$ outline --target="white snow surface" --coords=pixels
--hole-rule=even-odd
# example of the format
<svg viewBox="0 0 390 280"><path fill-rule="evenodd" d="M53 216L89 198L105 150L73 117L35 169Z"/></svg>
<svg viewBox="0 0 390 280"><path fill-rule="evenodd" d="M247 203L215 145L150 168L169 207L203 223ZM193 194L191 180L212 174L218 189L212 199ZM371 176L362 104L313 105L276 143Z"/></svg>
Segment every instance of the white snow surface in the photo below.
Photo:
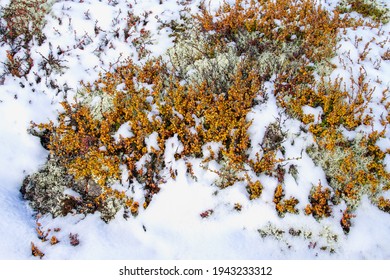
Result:
<svg viewBox="0 0 390 280"><path fill-rule="evenodd" d="M123 218L123 211L119 212L114 220L107 224L100 219L99 213L85 215L70 215L53 219L49 214L38 219L44 232L51 230L49 237L55 235L60 242L54 246L47 242L43 243L37 237L34 213L19 191L25 176L34 173L45 163L48 153L40 144L39 138L26 133L31 121L38 123L56 120L60 102L65 98L71 101L80 87L80 81L91 82L98 78L99 72L110 71L120 57L138 60L134 47L122 38L115 38L113 30L123 27L123 22L115 20L130 11L141 16L150 11L145 29L152 31L153 45L146 46L154 56L162 55L173 44L168 29L158 29L159 21L178 18L180 8L176 0L163 0L161 6L158 0L120 1L115 6L111 0L67 1L57 0L53 6L44 29L47 38L42 45L31 44L31 54L37 62L54 50L62 49L66 52L60 57L65 68L63 72L53 71L48 77L62 89L67 88L65 97L46 85L49 81L36 82L34 72L39 75L38 63L35 63L27 79L17 79L7 75L0 88L0 259L36 259L31 254L30 243L34 242L45 254L44 259L390 259L390 215L379 210L364 197L356 214L350 234L344 234L339 224L345 204L333 207L333 216L319 223L311 216L305 216L301 210L299 215L287 215L283 219L277 216L272 200L277 179L262 175L258 178L265 187L261 198L251 201L243 184L239 183L222 190L215 186L216 174L210 170L217 170L222 167L214 161L209 162L209 170L200 168L200 159L191 159L197 181L186 175L186 161L174 159L174 153L183 147L175 136L166 142L165 163L178 173L176 180L168 179L146 210L141 207L137 217ZM338 67L332 72L331 78L342 77L347 84L350 76L358 76L361 66L366 72L370 80L370 86L375 87L374 99L378 99L386 86L390 86L390 61L381 59L381 55L389 48L390 24L386 24L380 30L365 28L350 30L341 35L340 48L332 62ZM288 164L295 164L299 175L297 182L290 174L286 174L286 197L294 196L300 201L297 207L303 209L308 203L307 195L312 186L320 181L326 186L325 173L302 151L314 141L309 134L297 136L300 131L298 121L289 120L282 122L282 129L288 133L287 140L284 144L286 156L293 159ZM255 106L247 118L254 121L249 130L252 143L261 143L267 126L278 118L286 118L277 108L275 98L270 94L267 102ZM125 122L113 136L118 142L121 137L133 137L129 125ZM359 53L369 41L372 49L363 62L359 60ZM157 148L157 134L151 134L147 140L148 149ZM69 233L78 234L79 246L70 246ZM295 236L289 234L290 229L299 230L311 237ZM267 234L275 229L283 230L280 234L262 237L259 230ZM142 186L135 187L135 199L142 199ZM377 111L378 120L384 109L372 103L372 108ZM210 9L215 10L222 1L210 1ZM3 62L7 46L0 46L0 58ZM203 219L200 214L212 209L212 215ZM390 148L390 140L380 142L384 149ZM320 1L332 8L337 1ZM214 151L219 149L219 143L208 143ZM200 1L195 0L191 7L195 12ZM317 108L305 108L309 112L318 115ZM234 209L236 202L242 205L241 212ZM254 157L259 150L252 148L250 157ZM103 31L95 35L95 24ZM0 5L5 6L10 1L0 0ZM111 42L107 46L101 43L106 39ZM272 93L272 82L266 88ZM77 45L84 40L82 49ZM54 232L54 228L60 228L60 232ZM362 39L356 42L356 35Z"/></svg>

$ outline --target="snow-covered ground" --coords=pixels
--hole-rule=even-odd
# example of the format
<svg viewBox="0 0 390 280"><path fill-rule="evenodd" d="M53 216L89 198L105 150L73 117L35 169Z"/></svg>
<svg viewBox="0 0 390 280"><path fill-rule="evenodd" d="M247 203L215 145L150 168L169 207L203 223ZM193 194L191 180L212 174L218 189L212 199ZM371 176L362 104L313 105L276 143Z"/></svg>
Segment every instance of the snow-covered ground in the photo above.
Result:
<svg viewBox="0 0 390 280"><path fill-rule="evenodd" d="M41 145L39 139L27 133L31 121L37 123L55 121L63 97L70 100L81 86L79 81L92 82L98 78L99 72L111 71L120 58L132 57L135 61L139 60L134 46L120 36L116 37L114 30L124 28L122 18L129 11L142 17L148 14L144 28L152 32L152 44L146 46L154 56L162 55L172 44L168 29L158 29L159 22L178 18L181 6L174 0L113 1L109 0L81 1L57 0L53 4L43 31L47 38L42 45L31 43L31 55L35 62L27 78L17 78L7 75L0 85L0 259L34 259L31 253L31 241L45 254L44 259L317 259L390 259L390 215L373 206L368 198L364 198L356 213L350 234L345 235L339 223L342 215L342 205L333 207L333 217L317 222L312 216L300 215L287 215L282 220L277 214L272 203L273 192L278 181L264 176L261 180L266 186L260 199L250 200L244 186L239 184L221 190L214 185L216 174L198 167L200 160L191 159L198 181L193 181L186 173L186 163L182 160L174 161L174 167L178 172L177 178L167 180L148 208L141 209L137 217L123 218L123 212L119 212L116 219L106 223L100 219L99 213L85 215L70 215L54 218L46 214L37 221L28 203L23 200L19 190L26 175L36 172L46 161L48 153ZM359 75L360 66L364 67L371 86L376 88L373 99L380 98L380 93L390 85L390 61L380 58L390 46L390 23L378 29L365 28L350 30L342 35L337 55L332 61L337 67L332 74L333 78L340 76L346 78ZM325 174L306 154L296 163L300 176L296 182L291 174L286 175L286 197L293 196L299 199L301 210L308 202L307 194L313 184L326 181ZM254 107L248 118L254 118L250 131L252 141L260 142L265 132L265 128L280 115L274 97L270 94L267 102ZM61 71L54 70L48 74L39 69L39 62L58 50L65 51L58 57L65 68ZM309 136L297 138L293 146L286 143L286 157L296 158L314 140ZM292 139L299 130L298 121L289 120L282 124ZM60 242L55 245L40 240L37 235L37 222L41 230L48 234L48 238L55 236ZM166 151L166 156L171 158L179 143L171 138L169 145L172 152ZM371 50L362 62L359 55L369 41ZM6 60L7 45L0 46L0 63ZM80 242L76 247L71 245L70 234L77 234ZM390 132L382 143L384 148L390 148ZM323 4L333 8L337 1L325 0ZM221 1L211 0L211 9L215 9ZM48 79L37 83L36 76L44 76ZM196 12L198 1L193 1L191 8ZM241 212L234 209L235 203L242 205ZM200 215L209 211L213 213L205 219ZM141 31L138 27L131 36L137 37ZM0 5L6 6L10 1L1 0ZM298 237L293 231L303 232ZM57 85L53 88L49 86L51 82ZM1 63L0 74L4 67ZM267 90L272 91L272 84Z"/></svg>

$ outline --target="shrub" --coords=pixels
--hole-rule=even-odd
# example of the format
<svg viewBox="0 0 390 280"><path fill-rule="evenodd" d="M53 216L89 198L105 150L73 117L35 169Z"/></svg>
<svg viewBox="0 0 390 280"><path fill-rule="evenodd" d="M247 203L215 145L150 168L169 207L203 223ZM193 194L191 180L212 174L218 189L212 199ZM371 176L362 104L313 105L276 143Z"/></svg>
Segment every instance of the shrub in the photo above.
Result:
<svg viewBox="0 0 390 280"><path fill-rule="evenodd" d="M275 203L275 208L277 212L280 217L284 217L287 212L294 214L298 214L298 210L294 207L300 202L294 197L290 197L289 199L283 199L285 196L283 188L281 184L278 184L275 190L273 202Z"/></svg>
<svg viewBox="0 0 390 280"><path fill-rule="evenodd" d="M318 220L325 217L329 217L331 215L332 211L332 210L329 204L331 197L331 193L330 189L327 188L323 190L321 183L319 183L317 187L313 187L310 193L309 198L310 204L306 206L305 210L305 214L309 215L311 214Z"/></svg>
<svg viewBox="0 0 390 280"><path fill-rule="evenodd" d="M252 181L248 174L245 175L245 176L247 183L247 190L250 196L249 199L251 200L259 198L261 195L263 190L263 186L259 179L254 182Z"/></svg>
<svg viewBox="0 0 390 280"><path fill-rule="evenodd" d="M356 216L350 212L352 211L347 207L347 208L343 213L342 219L340 220L340 224L345 234L348 234L352 225L351 219Z"/></svg>

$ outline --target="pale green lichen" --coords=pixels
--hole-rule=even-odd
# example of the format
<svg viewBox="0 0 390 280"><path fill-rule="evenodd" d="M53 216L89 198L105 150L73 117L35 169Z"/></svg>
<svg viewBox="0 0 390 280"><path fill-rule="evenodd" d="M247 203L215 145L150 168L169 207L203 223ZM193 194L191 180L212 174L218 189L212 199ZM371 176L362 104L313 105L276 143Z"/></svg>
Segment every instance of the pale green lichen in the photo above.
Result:
<svg viewBox="0 0 390 280"><path fill-rule="evenodd" d="M171 64L181 78L191 83L200 84L205 82L210 86L214 85L218 90L226 90L231 84L232 77L237 71L237 67L241 59L237 55L233 44L224 49L218 49L210 47L211 42L208 38L207 34L200 32L199 27L194 26L184 33L178 37L175 46L168 50ZM216 81L219 85L215 85Z"/></svg>
<svg viewBox="0 0 390 280"><path fill-rule="evenodd" d="M315 231L309 230L303 227L290 227L288 231L285 230L269 222L264 227L257 230L262 238L272 238L286 245L287 248L291 250L296 250L290 242L291 238L300 239L307 244L307 246L310 250L314 250L318 252L320 250L329 253L335 253L338 247L338 235L328 226L323 226L319 231Z"/></svg>
<svg viewBox="0 0 390 280"><path fill-rule="evenodd" d="M106 198L103 205L102 204L99 210L101 214L101 218L106 222L108 222L114 218L118 211L122 208L123 208L123 202L117 198L113 196Z"/></svg>
<svg viewBox="0 0 390 280"><path fill-rule="evenodd" d="M279 46L272 46L271 42L266 41L261 43L267 46L271 46L270 49L266 49L262 52L257 54L257 60L255 64L259 72L260 75L270 75L278 73L282 73L286 71L298 68L299 62L294 59L294 54L299 53L299 46L294 43L288 43L284 42Z"/></svg>
<svg viewBox="0 0 390 280"><path fill-rule="evenodd" d="M220 162L221 166L220 170L215 172L219 175L217 180L214 183L216 186L222 189L226 188L233 185L235 183L240 180L239 172L237 168L234 166L232 166L232 164L229 159L225 156L223 156L223 158Z"/></svg>
<svg viewBox="0 0 390 280"><path fill-rule="evenodd" d="M101 90L96 90L91 92L87 92L82 90L79 90L76 95L76 99L81 105L89 107L92 117L96 120L102 121L104 118L103 114L113 109L114 103L114 95L109 94L105 91Z"/></svg>
<svg viewBox="0 0 390 280"><path fill-rule="evenodd" d="M258 230L259 233L262 238L265 238L269 236L279 241L281 241L285 240L285 231L277 227L273 224L269 222L268 222L266 226Z"/></svg>
<svg viewBox="0 0 390 280"><path fill-rule="evenodd" d="M285 42L278 44L265 38L258 32L240 31L235 34L231 42L216 45L209 33L201 32L199 27L192 25L183 34L177 35L175 46L168 50L168 54L170 62L177 73L176 74L184 80L198 84L206 82L207 86L212 86L220 92L224 92L230 87L234 77L238 70L244 70L244 74L254 70L262 77L269 77L274 74L297 68L299 67L299 63L294 57L299 53L300 49L298 42Z"/></svg>
<svg viewBox="0 0 390 280"><path fill-rule="evenodd" d="M334 69L334 65L329 62L329 61L325 59L315 64L314 69L319 75L319 76L323 77L330 76L330 75Z"/></svg>
<svg viewBox="0 0 390 280"><path fill-rule="evenodd" d="M73 180L71 176L67 175L66 170L57 163L54 159L50 159L42 169L36 173L27 177L24 181L21 190L23 197L29 201L32 208L43 214L51 213L54 217L65 214L66 210L64 204L66 199L70 199L70 196L63 194L65 190L73 185Z"/></svg>
<svg viewBox="0 0 390 280"><path fill-rule="evenodd" d="M20 190L24 199L28 200L31 207L40 214L50 214L54 217L61 216L65 216L69 213L92 213L97 210L101 213L101 217L106 223L114 218L117 212L124 207L125 201L114 196L114 194L108 196L102 204L97 204L95 199L103 193L103 189L92 179L86 180L75 180L73 176L69 175L66 169L58 164L52 157L41 170L31 175L26 177Z"/></svg>
<svg viewBox="0 0 390 280"><path fill-rule="evenodd" d="M319 233L319 236L325 239L327 243L327 244L331 245L335 245L338 241L338 235L332 230L330 226L325 225L321 230Z"/></svg>

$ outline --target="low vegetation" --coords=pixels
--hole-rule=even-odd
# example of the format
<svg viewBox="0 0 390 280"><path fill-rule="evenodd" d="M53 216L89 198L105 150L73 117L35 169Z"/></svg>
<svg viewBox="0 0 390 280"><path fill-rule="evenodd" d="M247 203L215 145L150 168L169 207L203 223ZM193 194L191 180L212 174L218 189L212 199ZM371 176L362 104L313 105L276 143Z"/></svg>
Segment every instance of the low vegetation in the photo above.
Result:
<svg viewBox="0 0 390 280"><path fill-rule="evenodd" d="M335 55L340 34L347 27L357 27L366 23L351 19L346 12L354 10L375 20L386 22L386 16L369 4L357 5L358 1L348 1L348 8L329 11L312 0L243 1L237 0L232 5L225 3L213 14L203 2L197 15L183 14L180 21L164 23L172 30L174 44L165 57L146 59L142 66L129 59L120 63L113 71L102 74L93 84L83 84L74 101L64 101L57 121L32 125L31 133L39 137L51 154L46 167L26 179L22 189L25 197L37 211L51 213L55 216L71 212L88 213L99 211L106 222L112 219L121 208L136 216L141 202L146 209L165 181L176 178L172 163L164 161L168 140L177 139L181 146L174 154L175 161L185 161L189 178L196 179L191 159L201 159L203 168L209 169L207 162L215 161L220 169L211 171L219 175L214 184L222 190L243 181L250 200L259 199L264 190L272 187L262 183L261 176L270 176L277 182L273 202L280 218L302 211L320 221L332 215L332 207L343 202L347 206L340 223L345 233L349 232L354 211L358 208L362 196L367 195L373 204L389 213L390 203L383 194L390 188L390 176L384 164L384 160L389 151L382 151L376 143L385 136L390 115L384 116L379 130L374 124L374 112L370 111L373 92L365 78L363 69L359 78L351 81L352 87L346 89L342 79L328 80L328 74L334 69L330 59ZM269 125L261 143L252 143L249 130L254 121L247 117L257 105L265 103L270 93L265 90L265 83L274 84L273 94L281 111L287 117L300 121L302 130L311 135L315 142L304 151L325 172L327 181L314 186L308 196L309 205L292 196L285 198L285 192L289 187L284 177L291 173L297 183L300 175L284 154L284 143L287 134L278 121ZM136 182L144 187L144 201L135 201L130 192L112 187L117 183L130 186ZM16 20L5 17L8 40L15 40L22 31L13 26ZM379 103L388 110L387 90ZM317 116L305 113L307 107L316 109L321 113ZM65 188L77 193L79 197L63 194ZM344 130L357 134L352 140L345 136ZM52 199L61 200L61 206L50 206ZM204 149L211 143L218 143L218 149ZM44 204L39 204L37 193L46 198ZM145 48L139 48L140 57L146 57ZM127 131L126 135L118 136L118 131ZM250 151L255 151L255 157L250 156ZM47 172L53 167L57 172Z"/></svg>

